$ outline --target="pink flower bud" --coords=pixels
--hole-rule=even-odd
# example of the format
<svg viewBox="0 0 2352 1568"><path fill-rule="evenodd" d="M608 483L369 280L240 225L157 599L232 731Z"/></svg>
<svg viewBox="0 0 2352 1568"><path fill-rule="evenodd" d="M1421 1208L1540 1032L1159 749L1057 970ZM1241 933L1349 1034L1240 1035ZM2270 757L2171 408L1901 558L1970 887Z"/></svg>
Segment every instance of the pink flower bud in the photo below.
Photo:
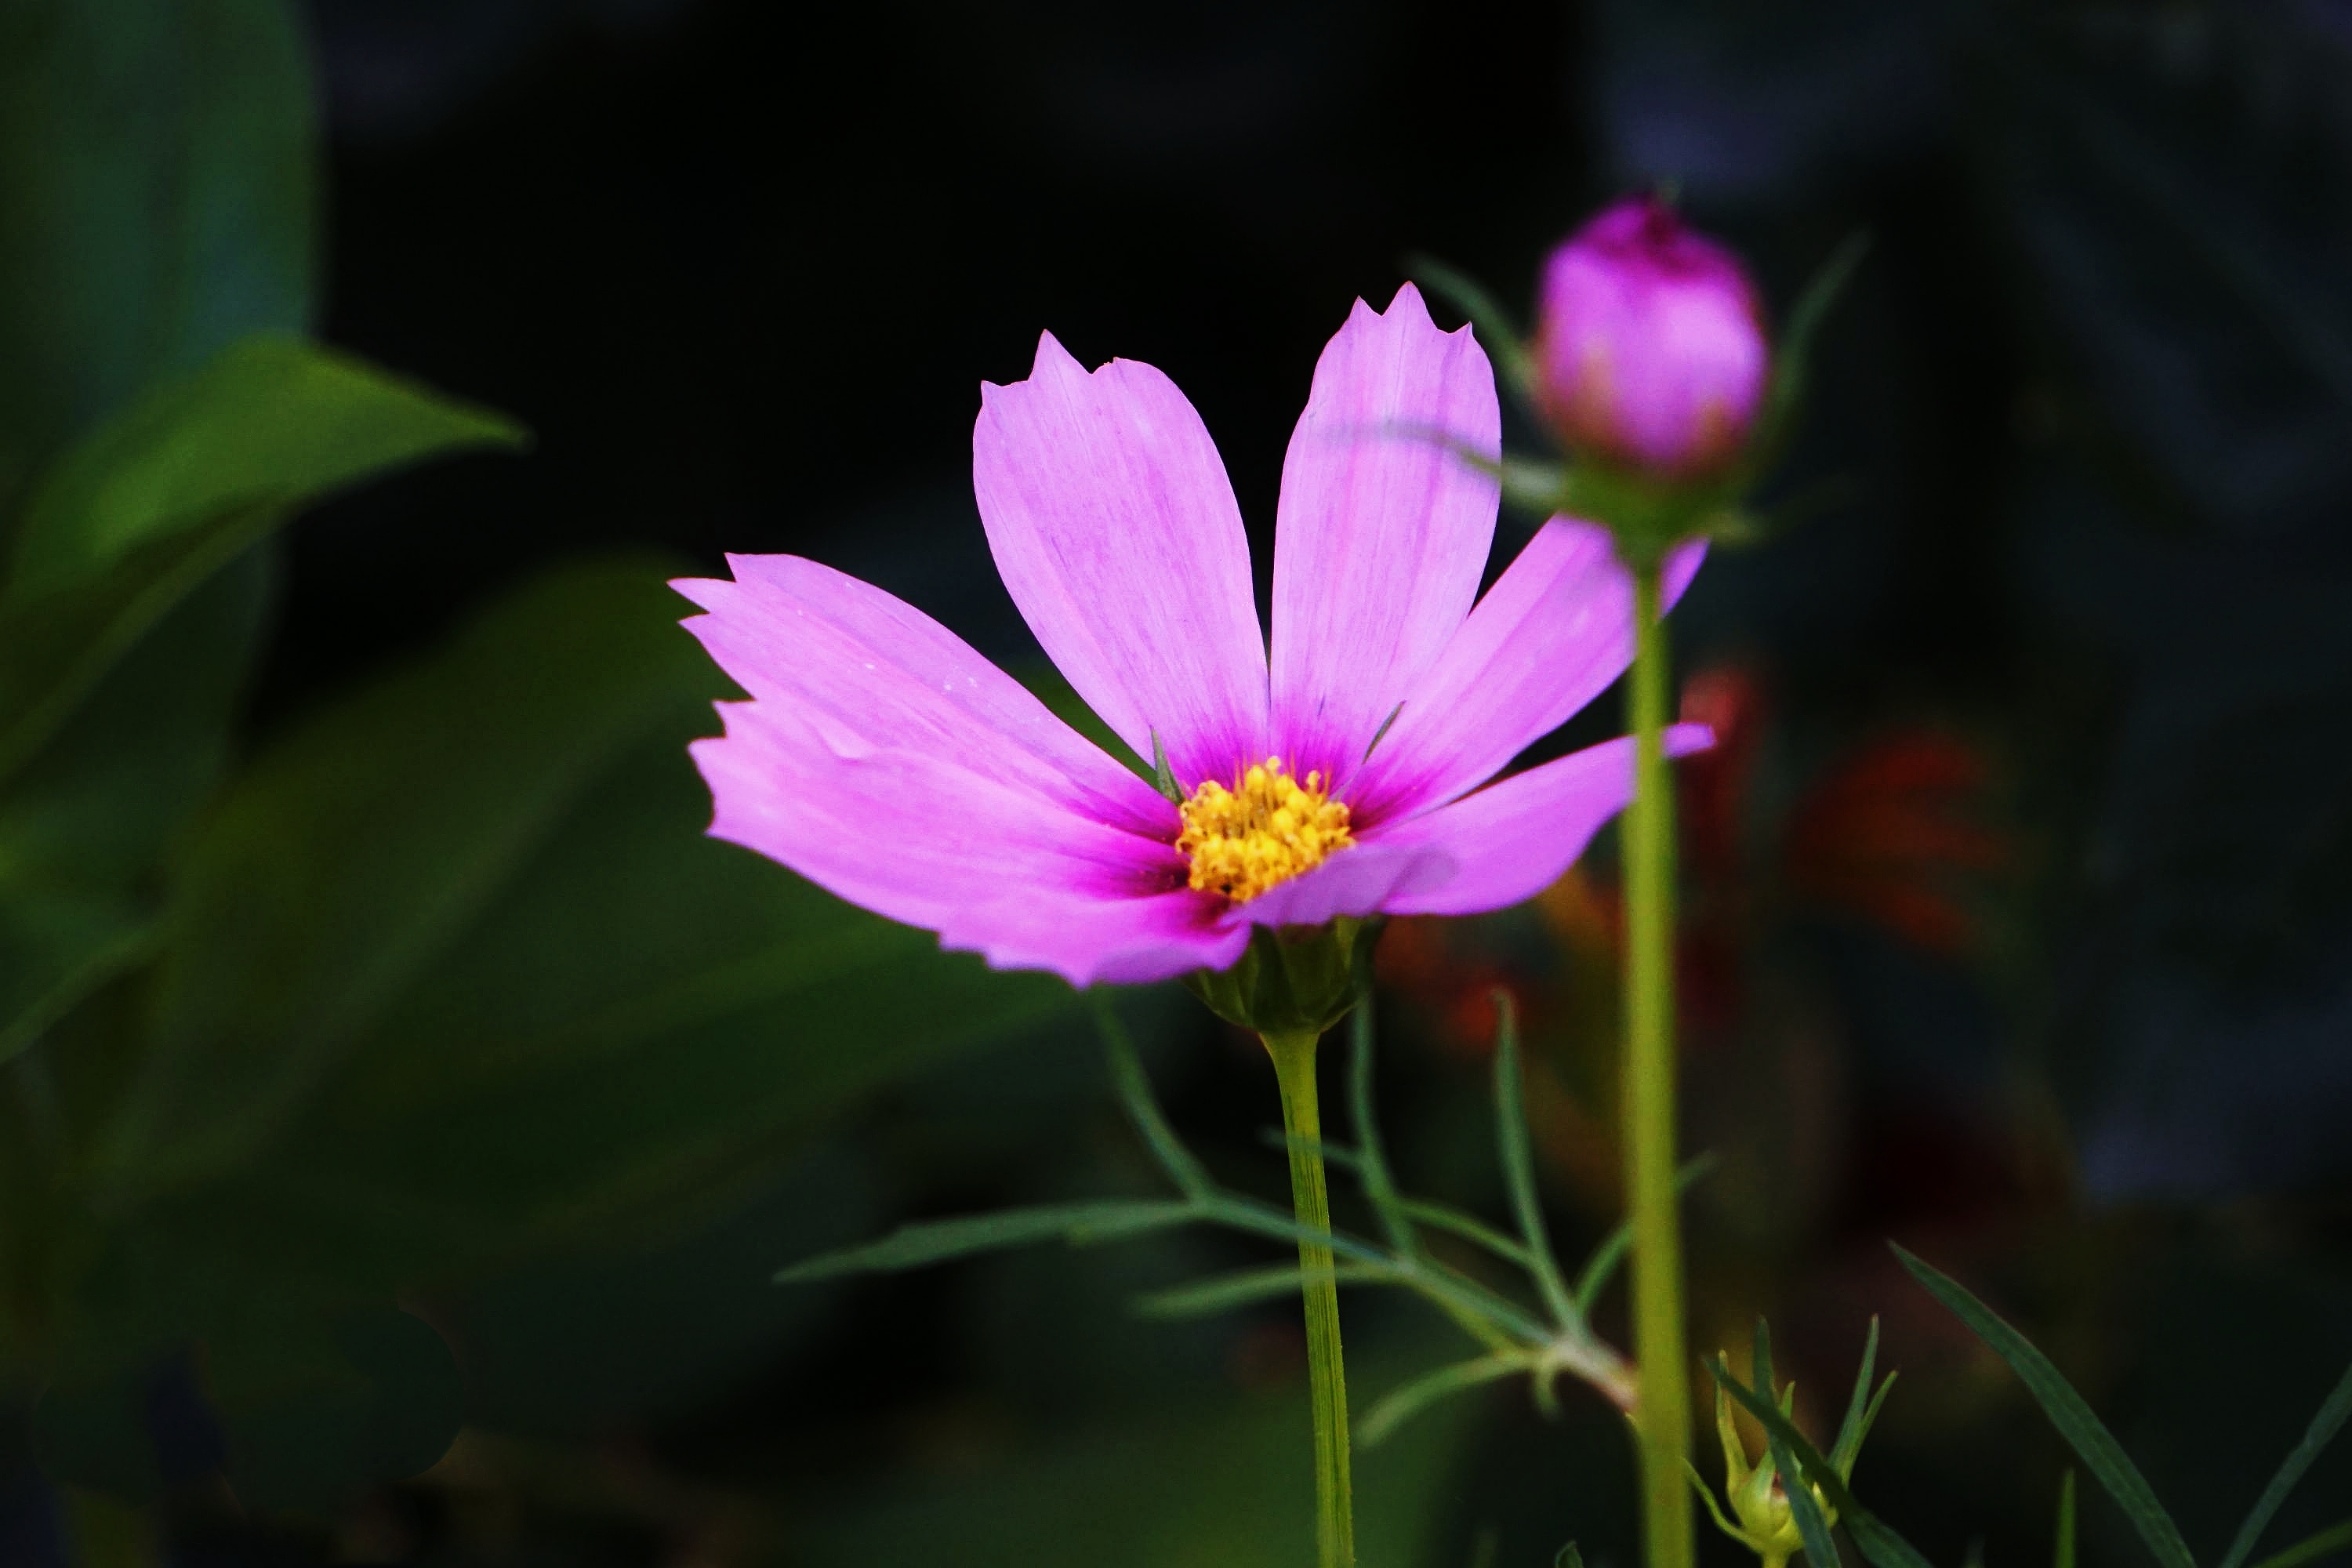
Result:
<svg viewBox="0 0 2352 1568"><path fill-rule="evenodd" d="M1544 270L1536 353L1545 411L1568 447L1613 464L1674 479L1705 478L1737 458L1748 439L1767 386L1769 355L1756 291L1738 261L1726 249L1685 227L1674 209L1654 196L1636 196L1612 205L1552 252Z"/></svg>

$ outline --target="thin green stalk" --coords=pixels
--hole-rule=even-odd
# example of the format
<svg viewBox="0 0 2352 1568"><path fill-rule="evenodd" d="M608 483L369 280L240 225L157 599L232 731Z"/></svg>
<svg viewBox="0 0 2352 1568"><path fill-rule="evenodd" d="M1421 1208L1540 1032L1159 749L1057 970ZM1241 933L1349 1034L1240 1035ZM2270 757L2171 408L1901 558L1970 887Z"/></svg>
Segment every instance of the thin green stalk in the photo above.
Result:
<svg viewBox="0 0 2352 1568"><path fill-rule="evenodd" d="M1693 1519L1683 1469L1690 1447L1690 1406L1683 1318L1681 1244L1676 1203L1676 1100L1672 963L1674 869L1673 803L1662 750L1669 692L1668 656L1661 619L1661 566L1652 560L1635 567L1635 651L1631 675L1631 721L1636 740L1635 792L1622 824L1628 954L1623 1121L1633 1238L1632 1289L1639 1400L1634 1417L1643 1475L1645 1552L1648 1568L1691 1568L1694 1552Z"/></svg>
<svg viewBox="0 0 2352 1568"><path fill-rule="evenodd" d="M1317 1533L1319 1568L1354 1568L1349 1419L1339 1319L1336 1264L1329 1245L1299 1240L1316 1462ZM1328 1234L1330 1228L1315 1067L1317 1032L1270 1032L1262 1036L1276 1068L1280 1090L1297 1220L1305 1228Z"/></svg>

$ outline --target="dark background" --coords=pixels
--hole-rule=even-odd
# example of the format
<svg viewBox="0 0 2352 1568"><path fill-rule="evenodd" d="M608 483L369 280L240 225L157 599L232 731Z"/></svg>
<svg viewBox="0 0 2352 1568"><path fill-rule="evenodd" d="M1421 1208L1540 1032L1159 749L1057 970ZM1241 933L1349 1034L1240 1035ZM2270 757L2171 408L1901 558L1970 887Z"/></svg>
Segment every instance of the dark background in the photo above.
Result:
<svg viewBox="0 0 2352 1568"><path fill-rule="evenodd" d="M2053 1350L2139 1457L2200 1552L2215 1552L2352 1351L2352 14L2334 0L2200 5L1459 3L778 5L740 0L317 0L308 8L327 126L322 335L526 422L529 457L466 458L329 504L295 528L250 728L267 739L559 557L646 545L711 570L722 551L804 552L887 585L1011 664L1036 656L990 569L967 483L979 381L1019 379L1042 328L1089 362L1129 356L1166 369L1204 414L1265 563L1283 450L1319 348L1358 294L1382 305L1422 250L1522 301L1543 250L1603 200L1656 181L1750 259L1776 310L1855 231L1873 247L1823 339L1817 394L1760 546L1717 553L1676 617L1677 654L1738 743L1685 784L1691 918L1685 955L1692 1143L1728 1152L1693 1212L1700 1349L1769 1310L1825 1409L1875 1312L1904 1376L1857 1489L1939 1562L2040 1560L2063 1456L2021 1395L1885 1262L1890 1236L1963 1275ZM244 1518L197 1494L175 1516L190 1561L597 1563L1243 1562L1218 1531L1303 1562L1303 1377L1295 1330L1279 1311L1170 1327L1129 1319L1128 1292L1249 1251L1219 1240L1027 1257L797 1296L763 1284L771 1267L902 1216L1139 1183L1083 1032L1062 1028L905 1079L654 1236L542 1257L406 1299L456 1349L475 1427L440 1470L309 1521ZM1589 1240L1613 1213L1606 1119L1608 849L1549 911L1390 935L1384 1066L1410 1175L1465 1201L1494 1193L1480 1114L1484 985L1519 991L1559 1110L1539 1124L1566 1231ZM1595 1563L1631 1563L1622 1442L1588 1395L1547 1425L1515 1388L1467 1400L1364 1483L1384 1563L1536 1564L1573 1534ZM1272 1184L1263 1066L1177 996L1137 998L1180 1121L1238 1182ZM1359 1382L1378 1389L1438 1353L1410 1307L1349 1309ZM2309 1481L2273 1542L2344 1514L2352 1454ZM2102 1501L2085 1508L2091 1560L2128 1562L2137 1544Z"/></svg>

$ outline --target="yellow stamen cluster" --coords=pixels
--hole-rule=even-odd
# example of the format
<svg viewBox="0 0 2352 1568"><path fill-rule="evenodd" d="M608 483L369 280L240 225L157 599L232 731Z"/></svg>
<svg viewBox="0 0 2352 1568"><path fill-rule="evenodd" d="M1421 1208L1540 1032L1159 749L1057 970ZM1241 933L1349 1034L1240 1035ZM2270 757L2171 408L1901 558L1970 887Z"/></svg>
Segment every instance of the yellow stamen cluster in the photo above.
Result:
<svg viewBox="0 0 2352 1568"><path fill-rule="evenodd" d="M1249 767L1232 790L1214 779L1203 781L1180 808L1183 826L1175 847L1191 860L1190 887L1216 893L1241 903L1318 865L1333 852L1352 845L1348 805L1328 800L1319 772L1309 771L1303 783L1286 774L1278 757Z"/></svg>

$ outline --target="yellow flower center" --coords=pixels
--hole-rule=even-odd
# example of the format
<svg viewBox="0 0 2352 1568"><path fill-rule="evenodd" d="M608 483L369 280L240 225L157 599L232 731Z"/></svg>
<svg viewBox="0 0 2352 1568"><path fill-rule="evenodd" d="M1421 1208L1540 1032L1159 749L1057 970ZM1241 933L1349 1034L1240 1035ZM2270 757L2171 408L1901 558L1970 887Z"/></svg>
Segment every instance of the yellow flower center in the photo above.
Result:
<svg viewBox="0 0 2352 1568"><path fill-rule="evenodd" d="M1183 828L1174 847L1191 860L1190 887L1243 902L1316 867L1334 852L1352 845L1348 805L1328 799L1319 772L1309 771L1303 783L1286 774L1279 758L1250 766L1231 790L1214 779L1204 781L1180 807Z"/></svg>

